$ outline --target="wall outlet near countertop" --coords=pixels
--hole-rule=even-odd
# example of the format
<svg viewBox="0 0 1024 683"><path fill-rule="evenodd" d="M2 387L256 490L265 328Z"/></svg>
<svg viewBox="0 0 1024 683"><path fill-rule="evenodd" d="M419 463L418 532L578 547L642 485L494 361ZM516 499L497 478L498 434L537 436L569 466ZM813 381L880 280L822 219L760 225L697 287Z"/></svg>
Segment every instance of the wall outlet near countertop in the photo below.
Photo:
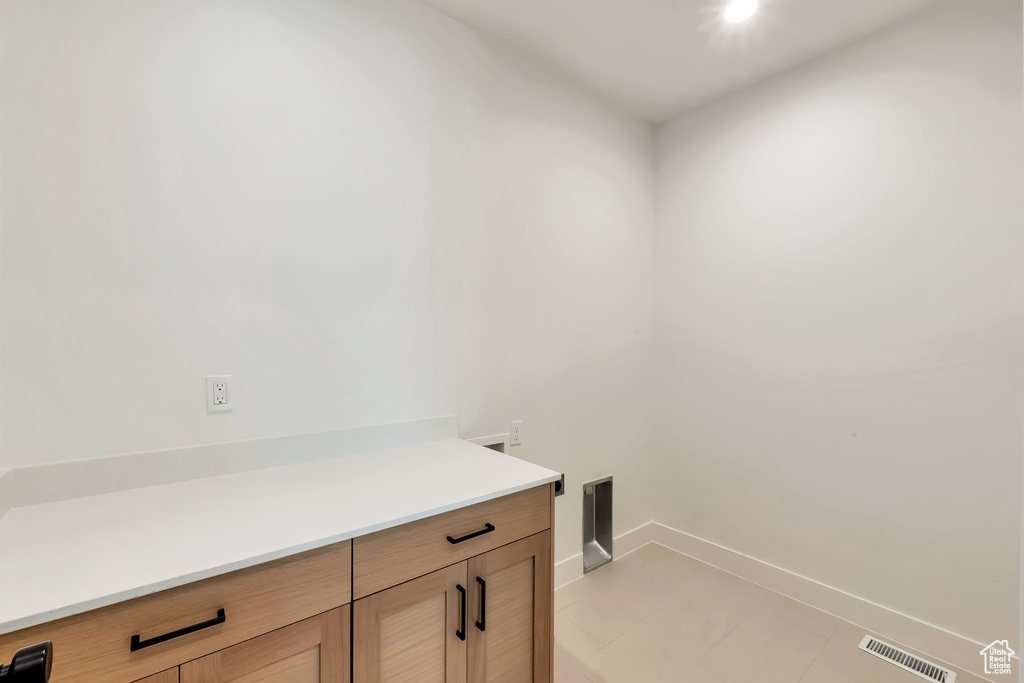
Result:
<svg viewBox="0 0 1024 683"><path fill-rule="evenodd" d="M225 412L233 410L232 375L218 375L216 376L206 376L207 413Z"/></svg>
<svg viewBox="0 0 1024 683"><path fill-rule="evenodd" d="M511 421L510 430L509 442L511 446L521 445L523 437L523 423L522 420Z"/></svg>

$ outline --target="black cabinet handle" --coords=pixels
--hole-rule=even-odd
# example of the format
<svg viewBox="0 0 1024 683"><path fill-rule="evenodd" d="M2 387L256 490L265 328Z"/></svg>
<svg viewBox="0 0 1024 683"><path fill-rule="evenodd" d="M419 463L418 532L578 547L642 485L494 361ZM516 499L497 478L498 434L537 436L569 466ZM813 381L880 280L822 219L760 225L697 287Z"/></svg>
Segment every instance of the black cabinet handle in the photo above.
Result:
<svg viewBox="0 0 1024 683"><path fill-rule="evenodd" d="M143 641L139 635L132 635L131 640L130 651L132 652L149 647L180 637L217 625L224 623L226 620L226 611L222 608L218 610L216 618Z"/></svg>
<svg viewBox="0 0 1024 683"><path fill-rule="evenodd" d="M461 628L456 631L456 635L460 640L465 641L466 637L467 602L467 598L466 589L462 586L457 584L456 589L459 591L461 599Z"/></svg>
<svg viewBox="0 0 1024 683"><path fill-rule="evenodd" d="M51 641L46 641L37 644L19 649L13 656L10 665L0 664L0 680L15 683L27 682L36 683L47 683L50 678L53 661L53 647Z"/></svg>
<svg viewBox="0 0 1024 683"><path fill-rule="evenodd" d="M448 542L452 544L458 544L489 533L495 531L497 527L487 522L484 529L459 538L454 538L451 536L447 536Z"/></svg>
<svg viewBox="0 0 1024 683"><path fill-rule="evenodd" d="M480 620L475 622L477 628L482 632L486 630L485 622L486 608L486 581L479 577L475 577L480 586Z"/></svg>

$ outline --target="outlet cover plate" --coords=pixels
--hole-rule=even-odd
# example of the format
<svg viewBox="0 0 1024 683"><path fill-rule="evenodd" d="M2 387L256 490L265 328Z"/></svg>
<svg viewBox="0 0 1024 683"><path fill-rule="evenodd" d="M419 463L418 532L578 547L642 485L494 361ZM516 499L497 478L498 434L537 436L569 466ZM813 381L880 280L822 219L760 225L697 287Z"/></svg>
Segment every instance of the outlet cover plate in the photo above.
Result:
<svg viewBox="0 0 1024 683"><path fill-rule="evenodd" d="M206 376L207 413L229 412L233 410L233 396L232 375L219 375L215 376Z"/></svg>
<svg viewBox="0 0 1024 683"><path fill-rule="evenodd" d="M516 421L511 421L509 441L510 446L514 446L521 445L523 441L523 420L518 420Z"/></svg>

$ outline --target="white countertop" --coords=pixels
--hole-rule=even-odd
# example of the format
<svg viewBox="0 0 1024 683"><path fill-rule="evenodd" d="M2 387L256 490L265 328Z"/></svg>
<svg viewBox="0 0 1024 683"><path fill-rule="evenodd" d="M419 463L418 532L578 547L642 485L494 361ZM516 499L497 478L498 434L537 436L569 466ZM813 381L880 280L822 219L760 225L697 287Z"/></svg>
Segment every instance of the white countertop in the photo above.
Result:
<svg viewBox="0 0 1024 683"><path fill-rule="evenodd" d="M456 438L436 442L118 492L10 509L0 520L0 630L2 634L269 561L555 481L558 473Z"/></svg>

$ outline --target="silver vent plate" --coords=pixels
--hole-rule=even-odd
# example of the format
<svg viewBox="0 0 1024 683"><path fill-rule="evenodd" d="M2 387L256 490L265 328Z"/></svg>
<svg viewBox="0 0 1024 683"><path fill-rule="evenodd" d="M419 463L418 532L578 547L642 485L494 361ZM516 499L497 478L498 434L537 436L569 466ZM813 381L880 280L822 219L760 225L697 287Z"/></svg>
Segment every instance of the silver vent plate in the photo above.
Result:
<svg viewBox="0 0 1024 683"><path fill-rule="evenodd" d="M897 647L879 640L867 634L860 644L860 649L930 681L938 683L954 683L956 676L955 672L925 660Z"/></svg>

